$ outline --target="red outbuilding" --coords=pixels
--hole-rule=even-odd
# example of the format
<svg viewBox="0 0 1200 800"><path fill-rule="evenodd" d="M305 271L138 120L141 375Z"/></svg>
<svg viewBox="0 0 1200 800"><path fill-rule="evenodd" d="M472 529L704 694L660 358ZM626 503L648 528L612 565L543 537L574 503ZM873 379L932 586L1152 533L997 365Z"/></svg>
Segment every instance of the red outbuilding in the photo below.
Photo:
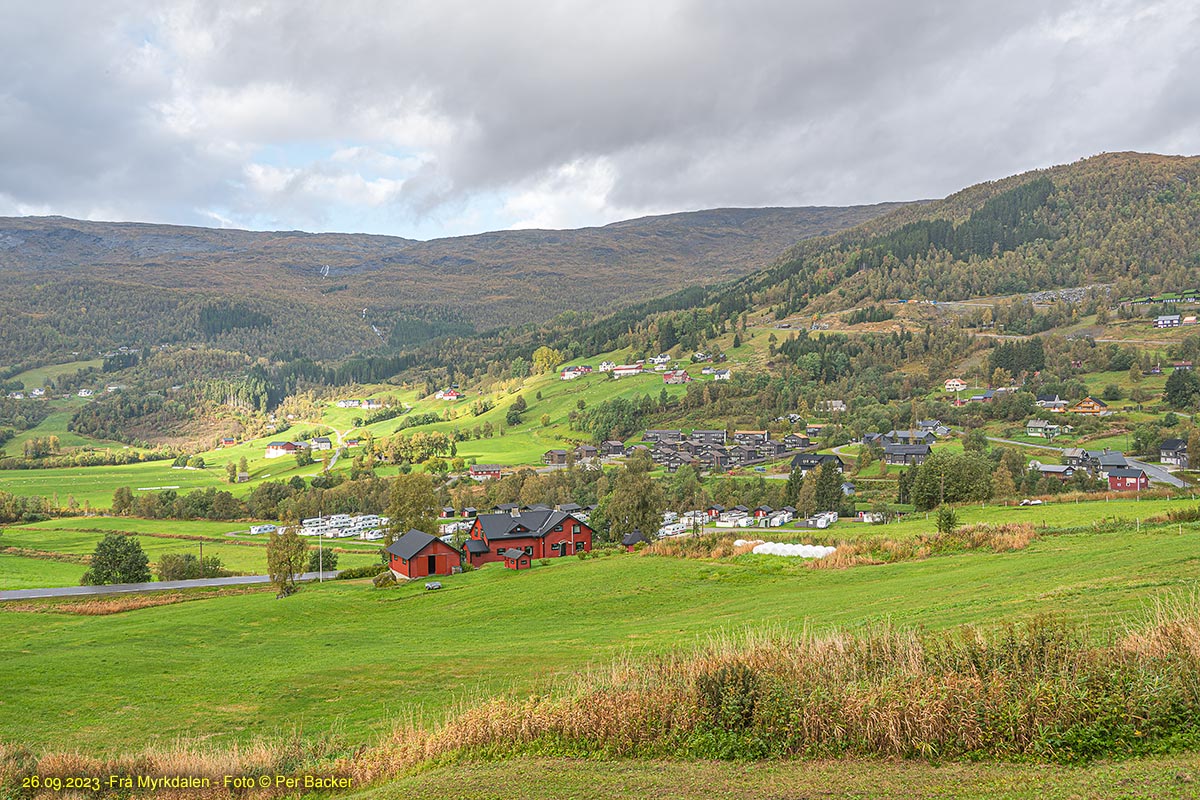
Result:
<svg viewBox="0 0 1200 800"><path fill-rule="evenodd" d="M516 570L527 569L531 567L531 561L530 557L525 551L520 549L511 548L504 551L503 555L504 567Z"/></svg>
<svg viewBox="0 0 1200 800"><path fill-rule="evenodd" d="M417 579L434 575L451 575L455 567L460 567L462 562L462 554L456 549L436 537L422 531L410 530L388 546L387 551L390 556L389 567L397 578Z"/></svg>

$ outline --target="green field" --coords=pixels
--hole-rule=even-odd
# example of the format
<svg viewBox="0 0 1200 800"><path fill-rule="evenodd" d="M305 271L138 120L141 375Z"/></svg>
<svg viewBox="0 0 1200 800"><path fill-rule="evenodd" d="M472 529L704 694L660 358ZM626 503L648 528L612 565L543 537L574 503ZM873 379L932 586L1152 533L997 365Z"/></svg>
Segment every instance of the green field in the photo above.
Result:
<svg viewBox="0 0 1200 800"><path fill-rule="evenodd" d="M0 553L0 590L7 590L77 586L86 567L81 564ZM0 534L0 547L17 546Z"/></svg>
<svg viewBox="0 0 1200 800"><path fill-rule="evenodd" d="M49 380L56 380L65 375L73 375L81 369L93 368L100 369L103 363L103 359L93 359L39 367L17 374L12 380L22 382L27 389L42 387Z"/></svg>
<svg viewBox="0 0 1200 800"><path fill-rule="evenodd" d="M181 535L213 537L203 543L204 556L219 556L225 568L235 572L266 574L266 537L228 537L229 532L248 530L248 523L190 522L146 520L122 518L80 518L51 520L30 525L9 527L0 532L0 546L55 553L89 555L108 530L142 534L138 540L153 564L163 553L191 553L199 555L201 542L168 537ZM0 553L0 590L77 585L87 566ZM378 545L346 539L342 540L322 540L323 546L358 551L339 554L339 568L346 568L378 563Z"/></svg>
<svg viewBox="0 0 1200 800"><path fill-rule="evenodd" d="M1098 633L1135 623L1153 598L1194 587L1200 575L1200 529L1193 525L1150 530L1047 536L1022 551L1000 554L980 552L841 571L811 570L792 560L748 555L731 562L691 561L623 554L584 561L569 559L517 574L495 566L445 579L442 592L426 593L420 583L382 592L363 582L328 582L281 602L268 592L138 610L108 617L75 617L56 614L0 613L0 680L19 701L0 704L0 739L56 748L111 752L189 736L220 744L299 727L309 734L338 729L358 741L368 741L408 714L435 721L464 698L507 691L527 692L632 648L640 654L688 644L717 631L765 626L861 626L887 622L937 629L968 623L998 624L1049 612L1087 621Z"/></svg>
<svg viewBox="0 0 1200 800"><path fill-rule="evenodd" d="M355 793L351 797L385 800L494 800L500 796L513 800L600 800L653 797L662 800L708 800L712 798L739 798L743 800L778 800L782 798L953 798L976 797L992 800L1078 800L1085 798L1181 798L1199 795L1200 767L1192 756L1174 756L1076 767L975 762L970 764L849 760L742 762L612 760L603 762L564 759L524 758L514 761L456 764L428 769L389 784Z"/></svg>
<svg viewBox="0 0 1200 800"><path fill-rule="evenodd" d="M1113 499L1109 501L1100 500L1081 503L1045 503L1039 506L997 505L964 505L956 508L960 524L1029 522L1040 528L1044 525L1050 528L1082 527L1121 519L1136 526L1136 521L1163 514L1172 509L1194 508L1197 502L1187 495L1174 499ZM845 520L840 521L825 531L812 531L811 535L816 539L847 540L876 536L901 540L921 533L930 534L936 531L933 512L914 512L895 522L884 525L873 525ZM769 536L769 532L761 529L747 529L755 532L755 537Z"/></svg>

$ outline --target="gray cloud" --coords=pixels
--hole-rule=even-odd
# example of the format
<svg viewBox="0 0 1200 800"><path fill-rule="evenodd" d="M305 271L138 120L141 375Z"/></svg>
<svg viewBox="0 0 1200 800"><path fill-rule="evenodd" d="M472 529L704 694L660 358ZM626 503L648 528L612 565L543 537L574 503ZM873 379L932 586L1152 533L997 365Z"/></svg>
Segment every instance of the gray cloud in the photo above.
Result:
<svg viewBox="0 0 1200 800"><path fill-rule="evenodd" d="M414 225L454 232L510 224L594 224L637 213L730 205L842 204L943 195L971 183L1111 149L1198 151L1200 110L1193 77L1200 62L1200 16L1189 2L964 2L955 4L870 2L677 2L506 2L174 4L150 18L137 8L78 3L25 7L0 32L0 45L13 66L0 74L0 212L42 210L79 215L293 227L367 227L404 234Z"/></svg>

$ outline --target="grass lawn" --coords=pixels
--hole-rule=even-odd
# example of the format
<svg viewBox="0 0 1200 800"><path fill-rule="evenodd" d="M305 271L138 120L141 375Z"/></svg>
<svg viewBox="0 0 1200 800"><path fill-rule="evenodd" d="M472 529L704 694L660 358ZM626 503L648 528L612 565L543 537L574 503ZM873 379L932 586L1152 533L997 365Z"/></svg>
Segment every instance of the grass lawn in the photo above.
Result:
<svg viewBox="0 0 1200 800"><path fill-rule="evenodd" d="M0 590L43 588L78 585L81 577L86 569L85 565L46 559L26 557L0 553ZM5 536L0 535L0 547L17 546Z"/></svg>
<svg viewBox="0 0 1200 800"><path fill-rule="evenodd" d="M244 523L158 521L121 518L72 518L6 528L0 536L0 546L59 553L88 555L108 530L139 533L139 542L153 565L163 553L191 553L199 555L201 542L167 537L171 535L197 535L215 538L203 543L204 555L219 555L225 568L237 572L266 574L266 536L230 538L224 534L248 528ZM0 570L0 589L35 588L63 585L77 585L86 567L79 564L60 563L0 554L0 563L10 558L21 561ZM377 546L355 540L322 540L323 547L368 551L338 554L340 569L378 563ZM39 574L28 560L71 569L43 569ZM43 574L57 582L37 584L35 580Z"/></svg>
<svg viewBox="0 0 1200 800"><path fill-rule="evenodd" d="M1050 612L1088 621L1098 633L1135 622L1154 597L1194 587L1200 576L1200 528L1186 525L1181 536L1174 527L1136 533L1082 533L1042 538L1023 551L1001 554L980 552L842 571L811 570L792 560L757 555L719 563L621 554L583 561L565 558L520 574L495 566L443 580L445 590L427 594L420 584L379 591L364 582L327 582L280 602L270 593L214 598L99 617L0 611L0 683L9 689L0 701L0 740L107 753L188 736L217 744L300 727L308 734L338 729L357 741L369 741L409 714L435 720L465 698L507 691L526 692L631 648L646 654L689 643L715 632L765 626L864 626L889 622L937 629L968 623L997 624Z"/></svg>
<svg viewBox="0 0 1200 800"><path fill-rule="evenodd" d="M355 793L350 797L388 800L491 800L501 796L514 800L598 800L653 797L662 800L708 800L712 798L742 798L746 800L777 800L781 798L988 798L992 800L1077 800L1081 798L1157 798L1196 797L1200 780L1200 766L1194 756L1173 756L1075 767L1030 764L890 762L882 760L735 762L702 762L622 760L602 761L532 759L437 766L386 785Z"/></svg>
<svg viewBox="0 0 1200 800"><path fill-rule="evenodd" d="M1126 520L1133 524L1137 520L1165 513L1169 510L1194 507L1196 502L1186 497L1174 499L1118 499L1080 503L1046 503L1039 506L967 505L955 507L961 524L989 523L1030 522L1039 527L1060 528L1080 527L1113 520ZM892 524L880 526L840 521L826 534L832 538L860 538L873 535L899 539L920 533L932 533L936 531L933 512L915 512Z"/></svg>
<svg viewBox="0 0 1200 800"><path fill-rule="evenodd" d="M4 446L3 452L10 456L23 456L24 443L31 438L55 436L59 437L60 447L66 450L82 447L117 450L127 448L124 444L84 436L68 430L67 426L78 407L87 401L73 399L69 400L47 401L54 403L55 409L35 427L19 433Z"/></svg>
<svg viewBox="0 0 1200 800"><path fill-rule="evenodd" d="M102 367L103 359L92 359L61 364L44 366L25 371L15 376L12 380L22 382L27 389L43 387L47 380L56 380L65 375L73 375L81 369L93 368L98 369Z"/></svg>

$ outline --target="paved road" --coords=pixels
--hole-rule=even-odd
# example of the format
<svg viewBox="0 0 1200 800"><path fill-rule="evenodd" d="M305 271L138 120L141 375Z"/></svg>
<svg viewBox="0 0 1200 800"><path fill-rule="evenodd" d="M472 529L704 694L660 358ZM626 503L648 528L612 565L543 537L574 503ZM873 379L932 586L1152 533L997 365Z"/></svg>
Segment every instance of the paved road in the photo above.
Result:
<svg viewBox="0 0 1200 800"><path fill-rule="evenodd" d="M1179 488L1185 487L1187 484L1160 466L1132 459L1127 458L1128 464L1132 467L1140 469L1144 471L1151 482L1165 483L1172 486Z"/></svg>
<svg viewBox="0 0 1200 800"><path fill-rule="evenodd" d="M131 593L193 588L209 588L270 583L270 576L260 575L220 578L93 586L80 586L0 591L0 601L45 598L81 596L95 596L125 593ZM320 574L315 572L301 574L298 579L305 581L317 580ZM338 571L324 571L323 578L330 579L336 577Z"/></svg>
<svg viewBox="0 0 1200 800"><path fill-rule="evenodd" d="M1181 488L1187 485L1184 481L1177 477L1161 466L1126 457L1127 462L1131 467L1143 470L1152 483L1163 483L1177 488ZM990 442L999 442L1026 447L1038 448L1055 451L1062 452L1063 448L1054 447L1047 445L1036 445L1019 441L988 437Z"/></svg>
<svg viewBox="0 0 1200 800"><path fill-rule="evenodd" d="M1030 448L1034 448L1059 452L1063 452L1064 448L1054 447L1048 444L1036 444L1019 441L993 437L986 437L988 441L1001 443Z"/></svg>

